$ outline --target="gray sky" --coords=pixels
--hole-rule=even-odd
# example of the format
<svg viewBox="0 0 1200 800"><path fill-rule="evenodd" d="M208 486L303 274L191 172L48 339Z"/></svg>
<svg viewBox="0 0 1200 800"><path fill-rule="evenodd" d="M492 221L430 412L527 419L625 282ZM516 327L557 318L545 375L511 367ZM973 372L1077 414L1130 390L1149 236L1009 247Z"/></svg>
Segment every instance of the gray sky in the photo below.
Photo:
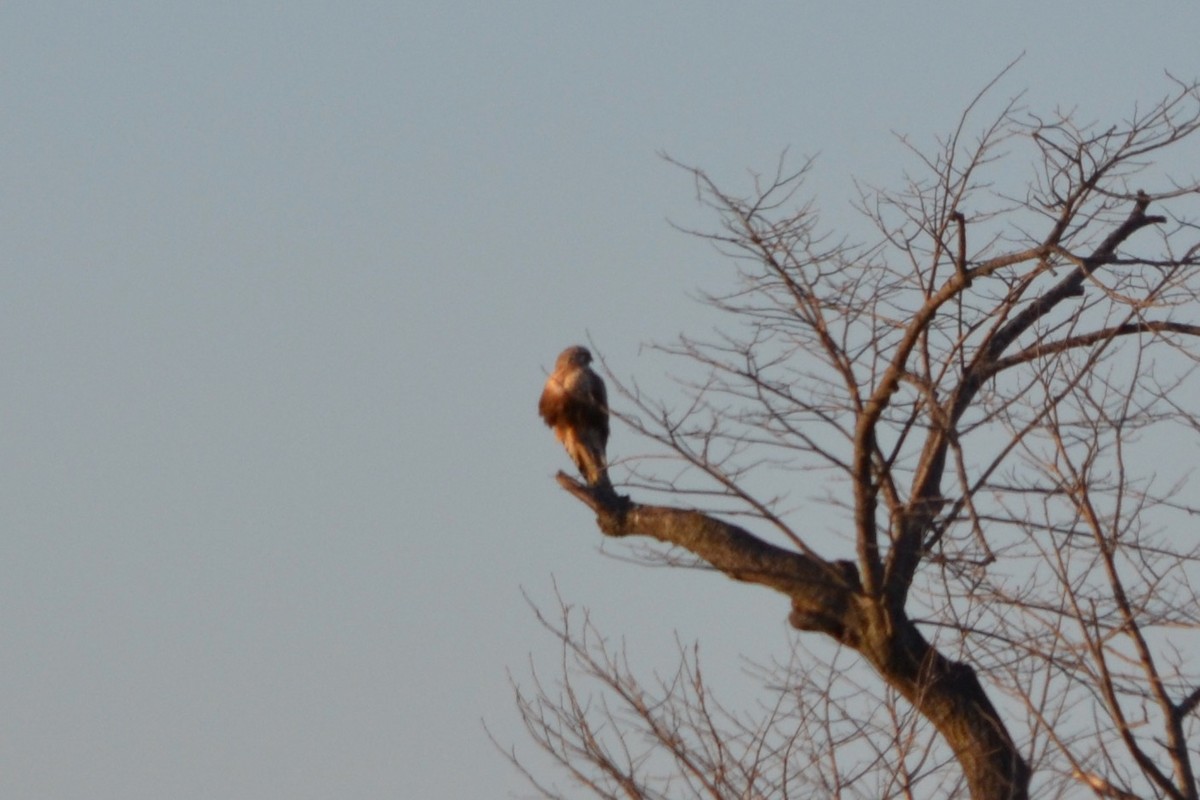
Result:
<svg viewBox="0 0 1200 800"><path fill-rule="evenodd" d="M615 371L661 391L664 365L638 346L718 322L689 296L726 285L731 266L666 223L703 224L688 177L659 158L662 151L742 187L746 168L769 170L782 150L820 157L811 183L829 227L854 227L851 178L893 184L913 163L891 132L928 143L1009 60L1027 54L993 96L996 103L1026 88L1031 108L1080 107L1083 118L1118 119L1169 91L1163 70L1196 78L1200 4L1164 3L561 3L5 3L0 6L0 486L0 797L34 799L501 797L525 791L521 779L490 745L480 723L524 751L507 674L524 681L530 661L553 670L555 643L537 629L521 592L552 606L555 584L648 667L672 665L673 637L701 638L707 667L733 693L753 690L738 657L787 652L786 603L712 575L645 569L602 556L590 514L554 486L552 474L569 463L534 413L544 373L561 347L592 337ZM639 447L618 427L610 447L618 457ZM818 549L839 557L843 543L817 533Z"/></svg>

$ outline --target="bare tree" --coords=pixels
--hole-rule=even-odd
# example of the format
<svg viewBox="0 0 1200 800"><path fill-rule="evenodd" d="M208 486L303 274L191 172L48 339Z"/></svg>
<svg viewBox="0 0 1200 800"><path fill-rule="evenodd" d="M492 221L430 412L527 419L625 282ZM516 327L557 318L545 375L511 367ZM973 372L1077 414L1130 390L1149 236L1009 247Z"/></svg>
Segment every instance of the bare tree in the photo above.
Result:
<svg viewBox="0 0 1200 800"><path fill-rule="evenodd" d="M1171 95L1114 126L1082 125L1068 112L1039 117L1013 101L971 138L983 92L931 153L912 146L921 170L896 192L861 186L858 206L876 233L865 245L828 234L800 193L810 165L758 177L745 197L724 191L700 169L690 169L702 200L719 214L718 230L698 233L737 261L735 288L705 298L731 322L710 340L688 339L660 348L693 370L678 408L618 382L613 414L672 459L626 460L625 496L597 493L560 472L558 483L594 511L602 534L663 542L662 560L695 559L737 580L764 585L788 597L791 625L834 644L823 657L799 649L789 662L761 668L771 699L756 718L724 710L702 682L697 652L682 646L679 675L660 682L638 680L622 655L575 613L544 621L564 644L563 678L518 693L518 705L535 741L598 797L925 797L962 795L982 800L1065 796L1199 798L1195 771L1200 674L1188 649L1198 644L1200 549L1184 470L1200 424L1194 373L1200 348L1200 230L1193 218L1200 185L1155 167L1200 130L1200 84L1174 81ZM783 487L803 491L802 503L825 502L845 520L845 552L827 554ZM873 669L857 674L841 667L852 657ZM547 798L561 795L547 783L534 781ZM1013 166L1032 166L1017 183Z"/></svg>

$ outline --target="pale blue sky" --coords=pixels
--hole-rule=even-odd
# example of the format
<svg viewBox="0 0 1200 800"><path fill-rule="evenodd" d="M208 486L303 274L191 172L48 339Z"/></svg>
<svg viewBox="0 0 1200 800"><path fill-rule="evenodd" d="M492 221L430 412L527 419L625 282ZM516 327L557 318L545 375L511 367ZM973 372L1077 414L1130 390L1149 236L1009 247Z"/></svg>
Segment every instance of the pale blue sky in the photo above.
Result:
<svg viewBox="0 0 1200 800"><path fill-rule="evenodd" d="M505 671L522 680L530 660L554 668L555 646L535 626L520 589L547 603L557 585L648 666L672 664L673 635L701 639L710 671L734 693L752 690L737 659L787 651L784 601L711 575L650 570L601 556L590 514L555 487L551 476L568 462L534 414L543 373L561 347L592 337L616 371L661 389L663 364L637 346L717 322L688 296L724 285L730 266L665 222L703 223L687 176L658 158L661 150L738 185L746 168L770 169L781 150L821 155L811 183L828 225L853 228L851 177L884 184L915 166L890 132L929 141L1000 68L1025 51L995 101L1026 89L1031 107L1079 106L1087 117L1114 119L1168 91L1163 71L1199 76L1200 4L1163 3L328 3L20 2L0 4L0 415L0 797L36 799L507 797L525 786L487 741L480 722L524 750ZM626 455L638 446L618 427L611 448Z"/></svg>

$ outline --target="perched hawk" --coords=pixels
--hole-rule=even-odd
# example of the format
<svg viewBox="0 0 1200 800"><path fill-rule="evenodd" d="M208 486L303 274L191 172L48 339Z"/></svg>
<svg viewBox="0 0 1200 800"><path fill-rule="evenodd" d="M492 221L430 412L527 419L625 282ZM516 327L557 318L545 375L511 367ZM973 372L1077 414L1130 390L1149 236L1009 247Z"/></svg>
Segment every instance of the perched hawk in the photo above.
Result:
<svg viewBox="0 0 1200 800"><path fill-rule="evenodd" d="M605 451L609 433L609 417L605 385L599 376L588 367L593 357L585 347L571 346L558 356L553 372L547 380L539 402L538 409L547 426L551 427L589 485L612 490L607 471Z"/></svg>

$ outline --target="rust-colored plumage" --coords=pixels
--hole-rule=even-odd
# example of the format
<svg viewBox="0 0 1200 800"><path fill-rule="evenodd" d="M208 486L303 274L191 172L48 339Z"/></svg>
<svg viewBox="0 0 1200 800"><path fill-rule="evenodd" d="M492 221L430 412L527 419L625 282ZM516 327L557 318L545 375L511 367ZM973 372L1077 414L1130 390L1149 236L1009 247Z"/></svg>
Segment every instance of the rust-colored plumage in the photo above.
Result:
<svg viewBox="0 0 1200 800"><path fill-rule="evenodd" d="M538 409L547 426L551 427L589 485L611 489L608 476L605 451L609 433L609 418L606 390L603 380L588 366L592 360L590 352L582 346L572 346L563 351L557 358L554 370L547 380L540 399Z"/></svg>

